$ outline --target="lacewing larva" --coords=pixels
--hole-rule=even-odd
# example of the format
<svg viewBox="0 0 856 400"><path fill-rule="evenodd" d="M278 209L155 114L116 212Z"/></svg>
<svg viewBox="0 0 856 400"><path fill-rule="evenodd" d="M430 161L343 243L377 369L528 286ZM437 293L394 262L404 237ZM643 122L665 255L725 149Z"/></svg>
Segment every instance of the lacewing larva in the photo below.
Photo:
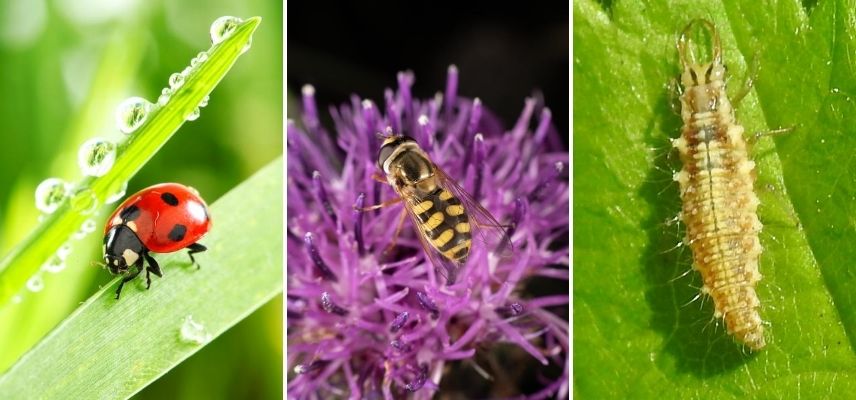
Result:
<svg viewBox="0 0 856 400"><path fill-rule="evenodd" d="M686 240L693 253L693 268L699 271L703 279L702 293L712 296L715 309L715 317L724 319L726 330L736 340L755 352L766 346L762 319L759 314L760 303L755 291L756 284L761 278L758 268L759 257L762 251L758 235L763 226L757 216L758 199L753 190L755 163L749 159L746 142L743 137L744 129L735 119L733 108L726 94L725 67L722 60L720 39L715 27L710 21L697 19L690 22L683 31L677 43L682 70L681 81L683 92L680 97L683 125L680 137L672 140L672 145L679 151L683 168L673 176L680 186L682 205L681 218L686 226ZM700 25L709 32L712 42L712 53L710 62L698 63L689 47L689 33L695 25Z"/></svg>

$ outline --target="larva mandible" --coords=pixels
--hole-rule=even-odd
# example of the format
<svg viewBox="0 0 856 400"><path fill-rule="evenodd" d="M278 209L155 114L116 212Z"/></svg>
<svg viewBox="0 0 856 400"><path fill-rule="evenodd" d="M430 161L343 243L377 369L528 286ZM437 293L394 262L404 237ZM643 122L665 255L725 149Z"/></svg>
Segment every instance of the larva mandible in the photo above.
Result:
<svg viewBox="0 0 856 400"><path fill-rule="evenodd" d="M677 47L683 71L681 77L683 92L680 97L683 125L680 137L672 140L672 145L679 151L683 168L673 176L680 186L682 203L681 219L686 226L686 240L693 253L693 268L701 273L704 283L701 292L712 296L715 308L715 317L724 319L727 331L736 340L754 351L762 349L766 344L761 318L758 311L760 303L755 291L755 284L762 278L757 266L762 249L758 236L762 226L757 216L758 199L753 190L755 163L748 158L746 142L743 137L744 128L736 122L731 104L726 94L725 67L722 61L720 39L715 27L710 21L697 19L688 24L678 40ZM712 61L698 64L689 48L689 32L697 23L708 30L712 40Z"/></svg>

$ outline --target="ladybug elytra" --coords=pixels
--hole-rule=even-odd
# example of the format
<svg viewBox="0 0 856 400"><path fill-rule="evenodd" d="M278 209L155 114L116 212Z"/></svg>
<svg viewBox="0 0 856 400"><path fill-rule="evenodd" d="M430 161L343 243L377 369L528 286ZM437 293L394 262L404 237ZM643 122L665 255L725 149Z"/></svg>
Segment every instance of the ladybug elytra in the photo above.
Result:
<svg viewBox="0 0 856 400"><path fill-rule="evenodd" d="M186 248L192 263L198 266L192 254L205 251L206 247L196 242L210 230L211 222L207 205L192 188L176 183L163 183L146 188L126 199L110 216L105 227L104 235L104 260L111 274L124 276L116 291L117 300L125 283L135 278L145 269L147 289L151 286L150 273L162 278L162 272L157 262L149 253L171 253Z"/></svg>

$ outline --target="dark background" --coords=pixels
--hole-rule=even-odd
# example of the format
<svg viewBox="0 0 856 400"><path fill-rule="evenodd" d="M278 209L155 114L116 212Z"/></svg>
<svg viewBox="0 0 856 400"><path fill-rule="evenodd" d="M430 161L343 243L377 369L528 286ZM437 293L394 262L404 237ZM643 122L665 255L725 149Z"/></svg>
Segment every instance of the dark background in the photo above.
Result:
<svg viewBox="0 0 856 400"><path fill-rule="evenodd" d="M444 89L448 64L458 65L460 77L458 93L466 97L478 97L499 116L508 129L513 125L524 105L524 98L540 90L553 115L553 121L566 144L569 130L569 31L567 3L532 4L516 3L375 1L371 2L305 1L289 3L287 11L287 85L290 95L299 95L300 86L309 83L315 87L319 110L324 116L329 105L347 102L351 93L382 102L384 87L397 88L396 72L410 69L415 73L414 96L424 98Z"/></svg>

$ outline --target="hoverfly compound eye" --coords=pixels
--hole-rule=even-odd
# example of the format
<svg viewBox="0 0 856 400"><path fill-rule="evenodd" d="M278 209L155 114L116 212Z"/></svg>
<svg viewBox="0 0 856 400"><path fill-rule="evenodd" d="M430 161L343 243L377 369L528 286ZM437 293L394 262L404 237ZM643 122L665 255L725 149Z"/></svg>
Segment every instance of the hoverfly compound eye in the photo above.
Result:
<svg viewBox="0 0 856 400"><path fill-rule="evenodd" d="M384 168L385 163L401 145L410 142L415 143L414 139L410 137L402 135L394 135L386 138L378 152L377 164L378 168L386 172Z"/></svg>
<svg viewBox="0 0 856 400"><path fill-rule="evenodd" d="M379 169L384 170L383 166L385 161L390 157L397 146L396 142L383 145L378 152L377 164Z"/></svg>

